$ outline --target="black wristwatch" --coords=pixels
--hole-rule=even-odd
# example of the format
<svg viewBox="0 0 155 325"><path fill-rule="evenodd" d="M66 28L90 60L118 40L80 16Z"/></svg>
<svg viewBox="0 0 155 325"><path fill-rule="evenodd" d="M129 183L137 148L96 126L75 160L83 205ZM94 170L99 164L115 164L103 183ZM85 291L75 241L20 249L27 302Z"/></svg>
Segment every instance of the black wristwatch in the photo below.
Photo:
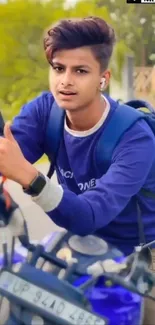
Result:
<svg viewBox="0 0 155 325"><path fill-rule="evenodd" d="M35 178L30 184L28 188L23 188L24 193L28 194L32 196L38 196L41 192L46 184L46 179L44 175L40 172L38 172L38 174Z"/></svg>

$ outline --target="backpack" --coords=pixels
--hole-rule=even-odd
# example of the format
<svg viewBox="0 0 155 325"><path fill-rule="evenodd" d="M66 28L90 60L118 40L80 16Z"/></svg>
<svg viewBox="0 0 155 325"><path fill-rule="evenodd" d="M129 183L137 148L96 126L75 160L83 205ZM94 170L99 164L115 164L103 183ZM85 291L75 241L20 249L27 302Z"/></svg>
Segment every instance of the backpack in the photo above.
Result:
<svg viewBox="0 0 155 325"><path fill-rule="evenodd" d="M120 104L118 100L116 108L112 115L110 120L104 131L101 135L97 144L96 151L94 156L96 160L95 163L103 166L103 174L105 174L109 167L111 163L112 155L115 148L121 139L124 133L134 125L138 120L143 119L147 122L150 127L155 135L155 112L152 106L148 102L141 100L131 100L124 104ZM60 142L63 135L65 112L54 102L51 110L50 115L47 126L46 135L46 143L47 153L51 164L47 175L49 178L53 175L55 163ZM137 200L137 205L138 223L140 242L145 242L143 226L141 216L141 209ZM155 199L155 193L145 189L141 189L140 193L145 196ZM111 133L113 133L113 137L111 137Z"/></svg>
<svg viewBox="0 0 155 325"><path fill-rule="evenodd" d="M96 156L96 165L103 165L103 173L106 173L110 165L113 152L118 143L125 132L132 127L133 124L137 121L144 118L151 128L155 135L155 112L152 106L148 102L141 100L133 100L121 105L117 101L117 106L109 122L99 140L96 149L95 158ZM65 111L60 108L54 100L50 114L47 126L46 133L46 149L51 165L48 174L49 179L54 171L54 165L59 147L61 139L63 135ZM113 133L114 137L111 137L111 133ZM106 142L106 146L104 145Z"/></svg>

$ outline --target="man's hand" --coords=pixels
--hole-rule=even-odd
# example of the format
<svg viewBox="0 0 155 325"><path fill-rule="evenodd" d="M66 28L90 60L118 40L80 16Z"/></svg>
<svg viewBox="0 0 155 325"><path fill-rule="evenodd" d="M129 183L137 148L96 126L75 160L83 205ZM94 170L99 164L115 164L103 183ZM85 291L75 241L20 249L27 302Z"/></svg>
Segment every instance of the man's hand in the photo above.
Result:
<svg viewBox="0 0 155 325"><path fill-rule="evenodd" d="M36 176L38 172L35 167L30 164L25 158L20 148L11 131L10 126L10 122L7 122L4 127L4 138L0 136L0 173L6 177L18 183L24 187L28 187L31 182Z"/></svg>

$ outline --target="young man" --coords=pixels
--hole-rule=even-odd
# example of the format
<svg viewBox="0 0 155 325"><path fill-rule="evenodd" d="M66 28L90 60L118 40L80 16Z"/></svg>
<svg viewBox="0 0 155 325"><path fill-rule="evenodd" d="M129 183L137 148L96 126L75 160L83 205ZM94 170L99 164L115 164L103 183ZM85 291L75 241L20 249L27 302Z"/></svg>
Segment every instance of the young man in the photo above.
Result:
<svg viewBox="0 0 155 325"><path fill-rule="evenodd" d="M114 31L105 21L94 17L76 20L62 20L47 32L44 41L45 52L50 66L50 91L43 94L24 106L19 114L14 120L12 127L7 123L4 132L5 138L0 138L0 172L4 175L22 185L32 196L34 201L44 209L55 223L75 233L83 236L94 232L118 247L126 254L132 253L134 246L139 244L137 220L137 197L142 208L142 217L145 228L146 242L155 239L155 201L141 196L139 193L142 187L155 192L155 176L153 172L155 168L155 142L153 134L146 122L141 120L125 133L114 152L111 165L104 176L102 168L96 168L93 155L100 136L104 131L116 107L117 103L110 98L102 96L101 91L109 84L110 74L108 64L111 57L115 39ZM45 139L45 134L52 104L54 100L66 113L64 132L56 161L55 168L60 185L55 185L51 180L38 174L37 170L32 164L40 158L46 152ZM42 186L40 193L30 190L30 185L39 175ZM111 132L111 141L114 136Z"/></svg>
<svg viewBox="0 0 155 325"><path fill-rule="evenodd" d="M113 152L112 161L108 170L104 175L102 168L96 168L94 157L94 151L101 135L104 131L117 105L115 101L102 95L102 91L108 86L110 77L108 66L112 53L115 40L114 30L103 20L96 17L75 20L63 20L59 22L46 33L44 40L44 46L47 59L50 65L50 92L44 93L24 106L19 115L15 118L12 126L6 123L4 131L4 138L0 138L0 172L4 175L20 184L33 199L49 216L56 224L82 236L93 233L100 236L110 243L116 246L127 255L131 253L135 246L139 244L139 238L137 218L137 199L141 208L146 240L148 242L155 239L155 200L144 197L140 194L141 187L155 192L155 140L152 131L144 120L137 121L124 135ZM48 177L39 174L33 164L46 152L45 135L51 108L54 100L66 113L63 135L55 164L59 185L55 185ZM111 142L115 134L111 131Z"/></svg>

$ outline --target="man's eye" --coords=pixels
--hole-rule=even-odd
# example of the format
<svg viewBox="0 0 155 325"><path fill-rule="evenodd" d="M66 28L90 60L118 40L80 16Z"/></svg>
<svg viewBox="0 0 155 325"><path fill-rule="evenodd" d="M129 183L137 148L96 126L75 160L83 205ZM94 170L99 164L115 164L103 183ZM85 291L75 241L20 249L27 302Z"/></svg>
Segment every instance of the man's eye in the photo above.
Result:
<svg viewBox="0 0 155 325"><path fill-rule="evenodd" d="M81 74L85 74L89 72L83 69L77 69L77 72Z"/></svg>
<svg viewBox="0 0 155 325"><path fill-rule="evenodd" d="M54 67L52 68L58 72L62 72L63 70L63 68L61 67Z"/></svg>

